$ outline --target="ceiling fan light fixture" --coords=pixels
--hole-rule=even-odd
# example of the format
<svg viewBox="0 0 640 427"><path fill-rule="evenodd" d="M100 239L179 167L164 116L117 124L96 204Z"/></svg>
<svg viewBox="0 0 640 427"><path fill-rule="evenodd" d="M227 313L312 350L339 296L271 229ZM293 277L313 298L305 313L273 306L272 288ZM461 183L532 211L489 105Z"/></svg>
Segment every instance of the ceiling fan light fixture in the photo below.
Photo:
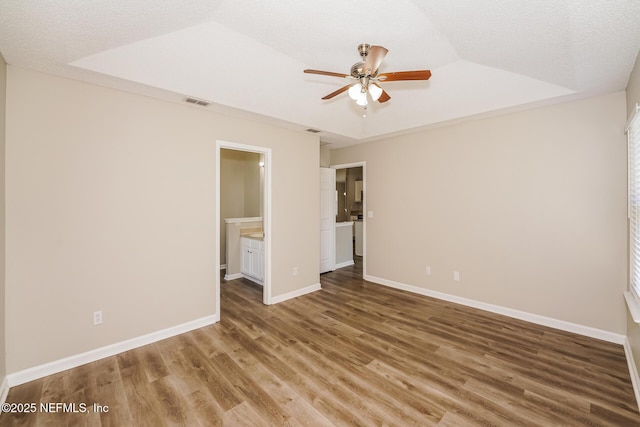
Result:
<svg viewBox="0 0 640 427"><path fill-rule="evenodd" d="M351 79L354 84L350 83L321 98L323 100L329 100L342 93L348 92L349 97L359 105L366 109L369 102L368 96L371 96L371 101L375 102L384 103L388 102L391 98L388 93L379 86L378 83L390 81L429 80L431 74L431 70L421 70L379 73L379 67L389 50L381 46L374 46L367 44L362 44L357 47L362 60L352 65L350 74L346 74L312 69L305 69L304 73L323 75Z"/></svg>
<svg viewBox="0 0 640 427"><path fill-rule="evenodd" d="M352 100L357 100L362 92L362 85L359 83L355 84L349 88L348 93Z"/></svg>
<svg viewBox="0 0 640 427"><path fill-rule="evenodd" d="M382 89L378 86L374 84L371 84L368 88L370 94L373 101L377 101L380 97L382 93Z"/></svg>

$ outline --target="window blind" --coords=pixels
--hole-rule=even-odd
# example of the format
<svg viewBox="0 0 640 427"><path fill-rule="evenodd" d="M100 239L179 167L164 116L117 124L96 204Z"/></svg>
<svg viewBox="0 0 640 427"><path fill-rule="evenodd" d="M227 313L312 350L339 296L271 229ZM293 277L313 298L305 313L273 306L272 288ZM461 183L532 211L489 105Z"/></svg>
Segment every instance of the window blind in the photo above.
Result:
<svg viewBox="0 0 640 427"><path fill-rule="evenodd" d="M628 144L628 166L629 182L628 184L629 198L628 205L629 213L630 271L630 286L635 295L640 298L640 114L636 104L636 111L627 128Z"/></svg>

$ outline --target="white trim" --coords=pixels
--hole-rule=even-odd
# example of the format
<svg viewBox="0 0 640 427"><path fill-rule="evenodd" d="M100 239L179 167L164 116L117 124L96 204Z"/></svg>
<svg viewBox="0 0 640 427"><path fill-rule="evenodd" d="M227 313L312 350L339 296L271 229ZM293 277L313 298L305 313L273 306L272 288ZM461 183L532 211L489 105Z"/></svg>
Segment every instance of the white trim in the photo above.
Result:
<svg viewBox="0 0 640 427"><path fill-rule="evenodd" d="M242 278L245 276L241 273L234 273L236 274L226 275L225 274L224 279L227 280L235 280L241 278Z"/></svg>
<svg viewBox="0 0 640 427"><path fill-rule="evenodd" d="M70 369L152 343L219 322L219 315L211 315L135 338L123 341L86 352L48 363L30 368L7 375L8 386L12 387L66 370Z"/></svg>
<svg viewBox="0 0 640 427"><path fill-rule="evenodd" d="M640 306L632 290L624 292L624 296L628 309L629 313L630 313L635 323L640 323Z"/></svg>
<svg viewBox="0 0 640 427"><path fill-rule="evenodd" d="M309 286L278 296L272 298L272 304L275 304L310 293L321 290L321 285L318 283L313 285Z"/></svg>
<svg viewBox="0 0 640 427"><path fill-rule="evenodd" d="M263 304L272 304L272 253L272 237L271 239L272 228L272 152L270 148L264 148L262 152L264 159L264 169L263 204L263 210L264 223L263 235L264 249L263 294Z"/></svg>
<svg viewBox="0 0 640 427"><path fill-rule="evenodd" d="M227 266L226 264L221 264L220 266L220 270L226 270Z"/></svg>
<svg viewBox="0 0 640 427"><path fill-rule="evenodd" d="M5 403L9 391L9 387L8 378L6 375L3 379L2 383L0 386L0 405Z"/></svg>
<svg viewBox="0 0 640 427"><path fill-rule="evenodd" d="M341 169L354 168L363 166L366 162L362 161L363 162L355 162L343 164L333 165L329 166L334 169Z"/></svg>
<svg viewBox="0 0 640 427"><path fill-rule="evenodd" d="M639 409L640 411L640 378L634 358L630 342L626 336L625 341L623 345L624 349L631 380L636 400Z"/></svg>
<svg viewBox="0 0 640 427"><path fill-rule="evenodd" d="M625 342L626 336L624 335L548 317L478 301L444 293L423 288L411 285L404 284L385 279L366 275L364 279L371 282L447 301L495 313L530 322L536 324L582 335L621 345Z"/></svg>
<svg viewBox="0 0 640 427"><path fill-rule="evenodd" d="M343 268L349 266L353 265L356 263L352 260L348 260L337 264L335 264L335 269Z"/></svg>

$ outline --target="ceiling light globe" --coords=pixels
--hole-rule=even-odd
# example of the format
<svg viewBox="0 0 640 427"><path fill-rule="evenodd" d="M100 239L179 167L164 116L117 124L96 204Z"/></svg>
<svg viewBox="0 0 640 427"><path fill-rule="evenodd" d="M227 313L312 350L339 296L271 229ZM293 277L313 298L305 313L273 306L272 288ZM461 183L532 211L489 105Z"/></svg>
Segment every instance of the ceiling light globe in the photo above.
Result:
<svg viewBox="0 0 640 427"><path fill-rule="evenodd" d="M362 91L356 100L356 103L360 106L367 106L368 102L367 97L367 93Z"/></svg>
<svg viewBox="0 0 640 427"><path fill-rule="evenodd" d="M359 96L362 92L362 87L360 83L355 84L349 88L348 93L350 97L354 100L357 100Z"/></svg>
<svg viewBox="0 0 640 427"><path fill-rule="evenodd" d="M378 86L374 84L371 84L368 89L370 94L373 101L377 101L380 97L382 93L382 89Z"/></svg>

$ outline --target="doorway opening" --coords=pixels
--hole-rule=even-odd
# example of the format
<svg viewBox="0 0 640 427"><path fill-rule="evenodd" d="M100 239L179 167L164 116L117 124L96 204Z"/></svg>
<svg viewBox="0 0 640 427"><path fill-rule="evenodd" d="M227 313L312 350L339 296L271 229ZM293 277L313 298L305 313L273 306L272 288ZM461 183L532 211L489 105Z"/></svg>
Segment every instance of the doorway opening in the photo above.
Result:
<svg viewBox="0 0 640 427"><path fill-rule="evenodd" d="M340 227L339 224L344 224L352 222L353 258L356 265L361 264L363 275L366 275L366 220L367 214L366 205L367 201L366 192L366 162L357 162L337 165L330 166L336 170L336 194L337 202L336 217L337 231Z"/></svg>
<svg viewBox="0 0 640 427"><path fill-rule="evenodd" d="M252 239L251 257L254 267L247 277L253 281L262 284L262 302L267 305L271 302L271 149L262 147L223 141L216 141L216 234L217 238L215 260L216 273L215 282L216 314L220 317L220 304L221 270L225 268L225 278L233 279L246 276L240 271L245 269L240 244L242 235ZM253 246L254 242L260 246L258 251ZM230 266L239 271L230 271ZM234 248L229 252L230 247Z"/></svg>

